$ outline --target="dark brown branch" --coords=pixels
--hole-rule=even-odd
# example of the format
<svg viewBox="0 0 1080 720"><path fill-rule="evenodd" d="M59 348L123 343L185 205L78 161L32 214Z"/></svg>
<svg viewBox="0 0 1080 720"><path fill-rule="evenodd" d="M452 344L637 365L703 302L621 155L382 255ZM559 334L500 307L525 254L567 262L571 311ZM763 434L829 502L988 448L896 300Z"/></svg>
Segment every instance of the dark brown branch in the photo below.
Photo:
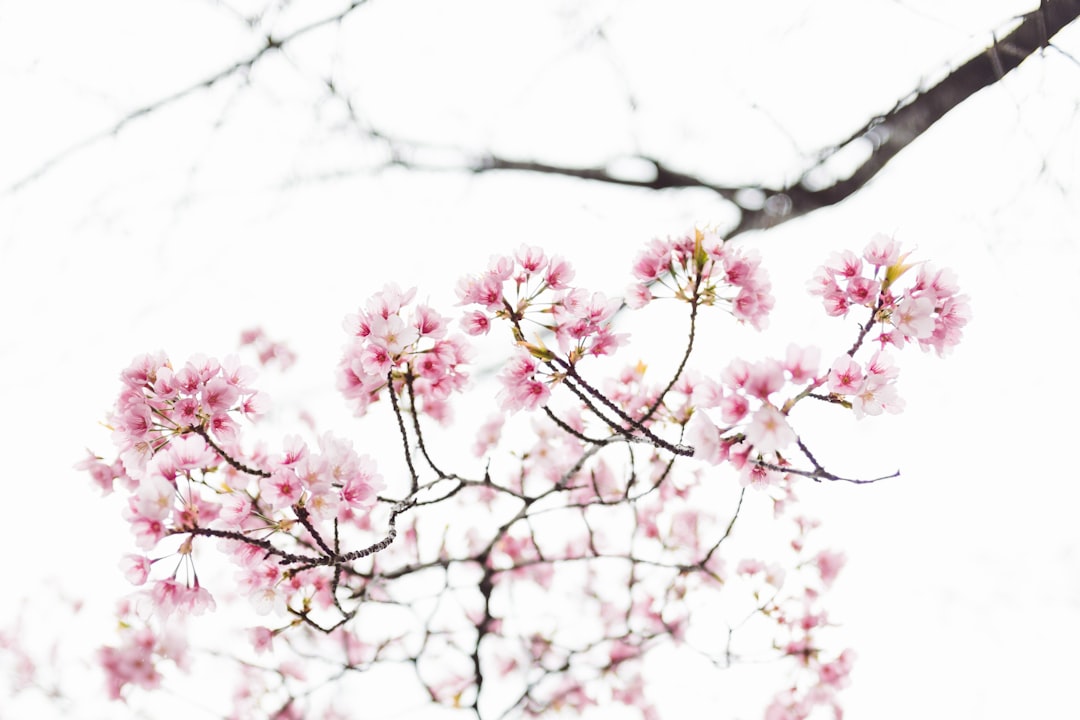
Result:
<svg viewBox="0 0 1080 720"><path fill-rule="evenodd" d="M577 372L574 366L560 358L555 357L553 362L560 366L566 374L567 378L572 380L589 394L611 410L622 420L627 423L627 427L622 427L610 421L604 416L597 412L598 416L605 420L613 430L622 434L632 441L641 441L637 437L632 435L630 428L637 430L652 444L675 454L689 457L693 455L693 448L683 445L674 445L657 436L641 422L631 417L616 404L582 378ZM568 382L563 383L573 390L573 385Z"/></svg>
<svg viewBox="0 0 1080 720"><path fill-rule="evenodd" d="M387 378L387 389L390 399L393 411L397 420L399 431L402 439L404 454L411 480L411 486L410 495L414 494L418 491L419 479L412 460L409 444L409 439L405 428L404 421L397 399L393 385L393 371L391 370Z"/></svg>
<svg viewBox="0 0 1080 720"><path fill-rule="evenodd" d="M644 156L637 157L653 166L656 175L648 181L621 177L612 173L605 167L578 168L554 165L533 161L513 160L494 155L486 155L468 168L469 172L478 173L500 170L514 170L540 174L552 174L619 185L655 190L679 188L702 188L711 190L734 203L736 194L743 188L735 187L727 187L710 183L700 177L672 170L655 158Z"/></svg>
<svg viewBox="0 0 1080 720"><path fill-rule="evenodd" d="M250 475L267 478L271 477L271 473L263 470L252 468L244 464L232 457L226 452L212 439L207 431L200 426L191 426L190 431L201 437L209 446L231 466L238 471L246 473Z"/></svg>
<svg viewBox="0 0 1080 720"><path fill-rule="evenodd" d="M1001 39L995 38L988 47L951 72L931 89L914 91L887 112L873 118L842 142L820 153L818 161L795 182L783 187L745 186L725 186L712 183L698 176L673 170L655 158L641 156L656 169L654 177L645 180L624 178L603 167L569 167L488 155L467 168L474 173L507 170L559 175L612 184L656 190L687 188L710 189L740 209L740 221L726 234L729 238L748 231L767 228L841 202L863 188L896 156L949 112L980 90L995 84L1029 57L1050 45L1050 39L1080 16L1080 0L1043 0L1039 8L1022 16L1016 29ZM872 149L869 157L848 177L825 187L816 187L810 180L811 174L831 158L850 146L868 141ZM763 201L748 205L740 201L739 192L753 189Z"/></svg>
<svg viewBox="0 0 1080 720"><path fill-rule="evenodd" d="M690 324L687 345L680 363L668 384L659 394L654 402L647 410L641 419L642 423L648 422L663 403L666 396L682 376L693 350L696 337L696 318L698 313L700 274L695 280L694 294L691 303Z"/></svg>
<svg viewBox="0 0 1080 720"><path fill-rule="evenodd" d="M806 470L784 465L779 465L759 460L751 461L756 465L771 470L783 473L789 473L809 478L817 482L824 480L843 482L855 484L870 484L882 480L894 478L900 475L899 470L889 475L867 479L857 479L838 476L825 469L817 460L801 439L797 437L797 445L813 466L813 470Z"/></svg>
<svg viewBox="0 0 1080 720"><path fill-rule="evenodd" d="M419 411L417 410L413 384L414 379L411 370L407 370L405 378L405 384L408 395L412 422L418 445L422 455L429 466L437 475L441 479L449 478L451 476L444 472L436 466L430 457L426 447L420 425L419 416ZM417 488L414 485L413 492L415 493Z"/></svg>

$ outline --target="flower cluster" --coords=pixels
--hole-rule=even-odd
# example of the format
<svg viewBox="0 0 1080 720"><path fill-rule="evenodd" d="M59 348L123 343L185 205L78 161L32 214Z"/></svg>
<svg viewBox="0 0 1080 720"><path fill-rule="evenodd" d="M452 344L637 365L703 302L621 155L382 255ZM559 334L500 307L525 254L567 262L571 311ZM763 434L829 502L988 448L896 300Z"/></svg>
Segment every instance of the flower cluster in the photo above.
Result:
<svg viewBox="0 0 1080 720"><path fill-rule="evenodd" d="M876 235L866 247L861 257L850 251L832 253L824 266L820 267L809 284L811 293L821 296L827 313L832 316L844 316L854 307L863 306L873 309L873 323L880 324L881 330L878 340L882 346L889 344L899 348L912 341L917 341L924 351L933 349L942 357L961 340L963 328L970 318L970 309L967 296L959 294L954 274L948 270L937 270L931 264L921 263L914 282L904 290L897 290L897 281L916 265L907 263L908 253L903 253L895 240L883 235Z"/></svg>
<svg viewBox="0 0 1080 720"><path fill-rule="evenodd" d="M568 286L575 273L568 262L556 256L550 258L539 248L522 245L513 257L495 255L484 273L462 277L458 284L457 292L462 305L480 305L484 309L469 311L462 320L463 327L472 335L486 334L493 319L507 320L520 349L499 376L503 388L500 395L505 410L535 409L546 404L550 393L550 386L562 380L566 368L574 366L582 357L610 355L625 341L625 336L612 332L612 320L622 301ZM557 355L538 338L535 343L526 343L525 321L533 323L538 333L553 334L560 354L559 363L553 363Z"/></svg>
<svg viewBox="0 0 1080 720"><path fill-rule="evenodd" d="M240 339L241 347L251 347L255 350L260 365L266 367L276 363L283 370L288 370L296 361L296 354L285 343L273 340L269 337L261 327L254 327L242 331Z"/></svg>
<svg viewBox="0 0 1080 720"><path fill-rule="evenodd" d="M883 412L898 413L904 409L904 400L898 396L895 384L899 371L888 354L880 350L875 352L864 368L850 356L842 355L835 361L828 374L827 387L833 395L845 398L850 404L856 417L861 418L868 415L879 415Z"/></svg>
<svg viewBox="0 0 1080 720"><path fill-rule="evenodd" d="M194 356L180 370L175 370L163 353L138 356L121 375L124 386L109 420L126 475L136 480L145 478L148 462L174 439L196 427L212 433L226 444L237 437L236 416L257 417L269 409L266 397L248 386L255 373L232 355L222 362L202 356ZM176 463L160 468L160 474L169 477L194 468L208 457L206 444L194 438L168 455Z"/></svg>
<svg viewBox="0 0 1080 720"><path fill-rule="evenodd" d="M462 367L470 361L470 349L462 336L448 336L447 319L426 305L420 304L407 313L406 308L416 295L415 287L403 292L396 284L389 284L367 301L366 309L345 317L344 326L351 339L339 364L338 388L349 401L357 415L363 415L372 402L377 400L382 389L393 383L392 391L400 395L404 386L415 400L414 408L437 420L445 422L449 419L448 397L465 386L468 376Z"/></svg>
<svg viewBox="0 0 1080 720"><path fill-rule="evenodd" d="M804 516L797 516L793 518L798 531L790 544L799 559L795 565L798 575L787 597L779 600L775 595L766 605L765 615L775 621L778 634L776 645L795 662L799 670L792 685L780 691L765 711L765 720L803 720L815 716L816 708L827 708L835 718L842 718L843 712L837 693L850 684L850 674L856 657L850 648L834 655L823 650L822 634L828 631L830 624L827 611L821 605L821 598L834 582L846 563L844 553L823 549L811 556L807 550L809 534L820 524Z"/></svg>
<svg viewBox="0 0 1080 720"><path fill-rule="evenodd" d="M493 317L507 319L519 324L530 306L539 305L550 310L552 299L540 304L539 297L548 290L553 294L568 290L575 273L568 261L556 256L548 257L541 248L521 245L513 257L493 256L486 271L477 275L463 276L458 283L457 292L461 305L480 305L485 309L472 311L461 320L463 326L470 335L487 334ZM510 281L514 286L512 298L507 292Z"/></svg>
<svg viewBox="0 0 1080 720"><path fill-rule="evenodd" d="M721 374L721 383L701 384L695 394L698 411L694 412L687 427L688 438L695 448L695 456L714 464L730 461L741 473L743 484L761 488L777 484L780 474L757 463L747 461L752 458L776 462L780 460L780 451L785 451L796 442L796 435L786 417L787 403L777 399L777 395L790 383L797 385L815 381L819 354L816 348L803 348L791 345L784 362L768 359L752 364L740 359L734 360ZM718 408L724 427L718 427L705 412L704 408Z"/></svg>
<svg viewBox="0 0 1080 720"><path fill-rule="evenodd" d="M370 456L357 454L351 442L326 433L319 438L319 453L312 452L299 436L287 436L284 440L284 454L267 459L268 471L258 478L258 515L262 517L300 505L316 520L347 520L355 517L355 513L365 511L375 504L377 493L385 487L382 477L377 471L375 462ZM236 530L259 522L252 514L257 510L241 496L239 502L233 501L222 523Z"/></svg>
<svg viewBox="0 0 1080 720"><path fill-rule="evenodd" d="M657 296L654 292L659 287L665 288L676 298L711 305L720 302L729 307L734 317L760 330L765 328L768 314L774 304L769 278L760 265L760 259L755 252L744 252L728 246L714 231L695 230L678 238L654 239L635 259L632 271L637 281L628 289L626 303L632 308L643 307Z"/></svg>
<svg viewBox="0 0 1080 720"><path fill-rule="evenodd" d="M199 356L175 373L164 355L145 355L135 359L122 375L123 388L111 418L121 460L109 466L93 455L76 466L90 471L98 485L111 490L117 478L128 493L124 514L131 527L137 547L146 552L154 551L167 535L188 535L175 552L181 559L170 576L155 580L148 593L153 606L163 611L198 614L215 603L196 576L192 556L194 536L206 531L231 533L238 537L257 531L288 531L301 517L305 523L352 522L362 527L384 484L370 456L357 454L351 443L325 433L319 440L319 452L313 452L299 436L286 436L281 455L255 454L246 466L235 459L240 456L239 427L231 415L242 414L253 416L262 403L257 392L248 386L252 372L229 358L223 363ZM257 604L282 600L310 579L283 585L280 564L238 542L232 559L243 569L241 581ZM147 583L153 561L145 555L128 555L121 564L128 579L137 586ZM182 583L177 577L182 566L188 570Z"/></svg>
<svg viewBox="0 0 1080 720"><path fill-rule="evenodd" d="M507 322L514 343L498 375L502 410L533 410L527 435L505 430L503 412L471 434L475 453L487 459L482 472L450 468L436 443L425 443L421 413L444 422L449 397L465 385L466 339L448 336L448 320L395 285L387 285L344 323L351 339L338 368L339 387L360 415L387 390L408 476L388 493L373 459L329 432L313 442L287 435L276 449L242 442L239 419L256 417L265 404L240 363L195 357L177 372L163 355L143 356L124 372L122 393L110 418L121 457L111 464L93 455L79 463L104 490L118 483L127 493L124 513L140 552L124 556L121 571L141 591L121 612L121 638L98 655L114 698L161 684L160 662L187 663L186 645L173 642L174 623L240 597L267 618L245 634L260 662L234 654L244 674L236 716L330 716L321 688L369 678L368 666L406 663L433 702L508 716L578 709L613 701L636 706L644 717L659 716L643 689L643 664L654 647L685 648L724 664L732 661L731 637L711 634L730 594L745 590L745 603L731 603L731 629L747 621L746 609L775 626L772 649L794 672L765 712L767 720L802 720L824 710L840 715L838 692L848 683L854 655L828 650L829 617L821 602L846 561L843 555L806 541L816 523L794 512L799 479L860 482L831 473L813 453L813 435L799 436L796 408L813 401L863 417L901 410L896 367L884 348L914 342L942 353L958 341L969 311L950 274L923 265L903 291L899 282L912 267L892 240L877 236L862 255L833 254L811 284L833 317L866 307L853 347L824 362L819 349L791 344L782 356L720 362L711 357L705 370L690 370L699 306L722 305L739 321L761 329L774 302L757 257L727 246L714 232L695 230L677 239L654 240L634 261L630 307L667 295L688 303L689 333L674 375L655 383L641 360L606 378L593 376L583 358L613 354L623 341L612 325L623 302L568 285L574 273L566 261L525 245L457 284L466 333L484 335L495 321ZM795 521L745 555L730 537L745 502L771 504L773 518ZM213 598L196 573L196 548L215 547L231 561L237 592ZM315 657L334 672L332 684L304 674ZM738 471L741 485L715 481L720 463ZM252 331L243 340L257 351L265 335ZM500 676L497 694L482 679ZM543 614L520 611L543 603ZM879 325L877 344L865 341Z"/></svg>

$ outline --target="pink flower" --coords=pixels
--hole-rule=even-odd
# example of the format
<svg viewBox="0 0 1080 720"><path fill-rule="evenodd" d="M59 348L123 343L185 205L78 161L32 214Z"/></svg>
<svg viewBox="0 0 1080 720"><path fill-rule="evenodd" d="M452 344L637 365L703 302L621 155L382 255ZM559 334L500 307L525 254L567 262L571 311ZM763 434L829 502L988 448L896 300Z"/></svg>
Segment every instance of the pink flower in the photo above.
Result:
<svg viewBox="0 0 1080 720"><path fill-rule="evenodd" d="M464 316L461 320L461 324L466 333L473 336L487 334L491 327L491 322L489 317L481 311L472 311Z"/></svg>
<svg viewBox="0 0 1080 720"><path fill-rule="evenodd" d="M354 314L347 314L343 320L343 327L348 335L363 338L367 337L370 333L370 320L366 313L361 312Z"/></svg>
<svg viewBox="0 0 1080 720"><path fill-rule="evenodd" d="M173 507L176 491L174 484L161 475L156 469L152 469L141 481L133 496L129 498L129 510L134 512L137 516L149 518L164 519L168 517ZM154 463L162 462L155 457Z"/></svg>
<svg viewBox="0 0 1080 720"><path fill-rule="evenodd" d="M751 423L747 428L745 433L747 441L753 446L756 452L763 453L770 453L785 449L796 440L796 436L783 414L775 408L769 405L764 405L754 413Z"/></svg>
<svg viewBox="0 0 1080 720"><path fill-rule="evenodd" d="M814 560L814 562L818 569L823 583L826 587L830 586L846 563L846 557L843 553L824 550L819 553Z"/></svg>
<svg viewBox="0 0 1080 720"><path fill-rule="evenodd" d="M251 392L249 388L249 383L253 381L255 377L255 371L250 367L242 364L236 354L225 357L221 364L222 377L226 382L234 387L241 393L247 394Z"/></svg>
<svg viewBox="0 0 1080 720"><path fill-rule="evenodd" d="M754 365L750 369L743 389L749 394L762 400L767 400L770 395L780 389L784 384L784 378L783 367L774 360L765 360Z"/></svg>
<svg viewBox="0 0 1080 720"><path fill-rule="evenodd" d="M513 275L514 265L514 261L512 257L492 255L489 259L488 269L485 274L500 284L506 281Z"/></svg>
<svg viewBox="0 0 1080 720"><path fill-rule="evenodd" d="M287 601L284 595L279 591L277 586L270 585L266 585L256 588L250 595L250 600L256 612L261 615L266 615L272 613L278 615L284 614L287 606Z"/></svg>
<svg viewBox="0 0 1080 720"><path fill-rule="evenodd" d="M215 437L228 443L234 443L238 434L238 426L231 416L225 413L220 413L212 416L208 421L207 428Z"/></svg>
<svg viewBox="0 0 1080 720"><path fill-rule="evenodd" d="M849 283L847 289L847 298L854 304L872 307L877 301L880 291L881 285L878 281L863 277L855 277Z"/></svg>
<svg viewBox="0 0 1080 720"><path fill-rule="evenodd" d="M218 460L217 454L209 448L203 438L193 434L188 434L170 442L168 449L168 456L178 471L186 471L208 467L217 464Z"/></svg>
<svg viewBox="0 0 1080 720"><path fill-rule="evenodd" d="M391 354L388 349L382 346L374 344L371 344L364 347L360 356L360 362L364 373L368 375L384 378L388 375L393 365Z"/></svg>
<svg viewBox="0 0 1080 720"><path fill-rule="evenodd" d="M274 470L270 478L260 478L259 484L260 488L260 496L275 510L293 505L299 501L304 489L302 484L293 469L286 467L282 467Z"/></svg>
<svg viewBox="0 0 1080 720"><path fill-rule="evenodd" d="M181 427L188 427L201 424L200 405L196 399L192 397L187 397L179 399L174 405L171 414L174 422Z"/></svg>
<svg viewBox="0 0 1080 720"><path fill-rule="evenodd" d="M490 449L496 445L501 435L502 428L504 424L504 416L501 414L497 414L490 417L479 429L477 433L476 442L473 447L473 452L476 457L481 457L487 453Z"/></svg>
<svg viewBox="0 0 1080 720"><path fill-rule="evenodd" d="M935 323L932 317L935 308L933 300L927 297L907 297L898 304L892 316L892 321L899 331L910 338L921 339L928 338L934 333Z"/></svg>
<svg viewBox="0 0 1080 720"><path fill-rule="evenodd" d="M309 455L297 463L294 469L298 477L305 487L310 487L324 483L329 483L332 479L330 464L326 458L322 456L313 456Z"/></svg>
<svg viewBox="0 0 1080 720"><path fill-rule="evenodd" d="M740 254L735 252L725 256L725 280L731 285L744 288L755 286L754 279L760 263L760 258L754 253Z"/></svg>
<svg viewBox="0 0 1080 720"><path fill-rule="evenodd" d="M508 386L507 391L503 396L503 408L511 411L520 409L533 410L546 404L550 396L550 392L545 384L537 380L527 379Z"/></svg>
<svg viewBox="0 0 1080 720"><path fill-rule="evenodd" d="M144 550L150 550L165 536L165 524L159 519L140 516L136 516L130 519L132 530L135 536L135 542L137 547Z"/></svg>
<svg viewBox="0 0 1080 720"><path fill-rule="evenodd" d="M734 424L738 422L745 416L749 409L749 401L743 395L731 394L723 397L720 403L722 421L729 424Z"/></svg>
<svg viewBox="0 0 1080 720"><path fill-rule="evenodd" d="M746 383L749 377L751 369L750 364L740 358L734 358L721 374L722 381L732 389L742 389Z"/></svg>
<svg viewBox="0 0 1080 720"><path fill-rule="evenodd" d="M894 239L882 234L877 234L872 237L863 254L865 260L876 267L886 267L894 265L900 260L899 246Z"/></svg>
<svg viewBox="0 0 1080 720"><path fill-rule="evenodd" d="M219 518L220 522L227 528L239 528L250 515L253 506L250 499L245 493L234 492L225 496L221 503Z"/></svg>
<svg viewBox="0 0 1080 720"><path fill-rule="evenodd" d="M374 318L387 319L391 316L397 314L400 309L411 301L417 292L415 287L403 292L396 283L388 283L381 291L374 294L367 302L367 311Z"/></svg>
<svg viewBox="0 0 1080 720"><path fill-rule="evenodd" d="M704 412L698 411L693 414L687 426L687 441L694 449L694 457L715 465L726 461L728 453L728 444L721 439L720 431Z"/></svg>
<svg viewBox="0 0 1080 720"><path fill-rule="evenodd" d="M413 325L417 330L421 337L426 337L436 340L443 338L447 332L447 319L426 305L418 305L415 311Z"/></svg>
<svg viewBox="0 0 1080 720"><path fill-rule="evenodd" d="M270 408L270 400L266 393L259 391L245 398L241 404L240 409L241 414L248 418L254 418L265 414Z"/></svg>
<svg viewBox="0 0 1080 720"><path fill-rule="evenodd" d="M757 559L745 558L740 560L736 568L737 574L744 575L752 575L764 572L765 566L763 562Z"/></svg>
<svg viewBox="0 0 1080 720"><path fill-rule="evenodd" d="M944 299L938 311L937 320L934 331L931 337L918 340L923 350L934 349L939 357L944 357L962 338L962 329L971 318L971 311L967 296L962 295Z"/></svg>
<svg viewBox="0 0 1080 720"><path fill-rule="evenodd" d="M547 264L547 260L542 249L538 247L521 245L515 254L515 258L525 272L529 274L535 273L544 268Z"/></svg>
<svg viewBox="0 0 1080 720"><path fill-rule="evenodd" d="M807 288L810 294L824 296L831 293L838 293L842 294L836 282L832 273L825 266L820 266L815 272L811 279L807 283Z"/></svg>
<svg viewBox="0 0 1080 720"><path fill-rule="evenodd" d="M123 644L119 647L104 647L99 650L97 657L106 675L109 695L112 699L121 699L124 685L133 684L145 689L153 689L159 686L161 677L155 666L155 654L156 640L150 628L143 628L125 634Z"/></svg>
<svg viewBox="0 0 1080 720"><path fill-rule="evenodd" d="M121 561L120 566L125 578L132 584L137 586L142 585L146 582L150 570L151 562L148 558L142 555L126 554Z"/></svg>
<svg viewBox="0 0 1080 720"><path fill-rule="evenodd" d="M490 313L499 310L503 307L502 281L488 275L477 277L464 277L459 280L456 292L460 300L460 304L482 304Z"/></svg>
<svg viewBox="0 0 1080 720"><path fill-rule="evenodd" d="M237 388L219 376L209 380L201 390L201 398L203 407L208 414L213 414L230 410L239 397L240 393Z"/></svg>
<svg viewBox="0 0 1080 720"><path fill-rule="evenodd" d="M254 649L257 654L261 654L272 650L272 641L274 637L274 632L268 628L262 627L250 628L249 635Z"/></svg>
<svg viewBox="0 0 1080 720"><path fill-rule="evenodd" d="M881 350L876 351L867 364L866 371L868 377L873 377L881 381L891 381L896 379L899 374L899 368L895 367L892 357L888 354Z"/></svg>
<svg viewBox="0 0 1080 720"><path fill-rule="evenodd" d="M828 663L823 663L818 669L819 682L823 685L837 689L842 689L850 684L850 675L854 659L854 654L851 650L845 649L836 660Z"/></svg>
<svg viewBox="0 0 1080 720"><path fill-rule="evenodd" d="M836 289L825 293L823 296L823 301L827 315L831 317L836 317L845 316L850 308L849 300L843 291Z"/></svg>
<svg viewBox="0 0 1080 720"><path fill-rule="evenodd" d="M642 281L642 285L655 280L659 278L668 271L671 263L671 247L670 243L656 239L652 239L646 248L637 255L634 261L632 271L635 277Z"/></svg>
<svg viewBox="0 0 1080 720"><path fill-rule="evenodd" d="M363 455L358 458L357 466L354 473L345 483L341 490L341 499L351 506L366 508L374 505L378 491L384 488L384 483L381 475L377 473L374 460L369 455Z"/></svg>
<svg viewBox="0 0 1080 720"><path fill-rule="evenodd" d="M747 322L757 330L764 330L768 324L768 315L774 304L775 300L769 291L768 285L762 288L745 288L738 294L733 303L733 315L741 321Z"/></svg>
<svg viewBox="0 0 1080 720"><path fill-rule="evenodd" d="M757 490L763 490L771 486L779 484L782 478L782 474L776 471L767 468L759 464L748 462L741 468L740 477L740 482L743 487L752 487Z"/></svg>
<svg viewBox="0 0 1080 720"><path fill-rule="evenodd" d="M148 384L152 385L156 380L156 376L159 369L167 366L169 361L164 353L145 354L135 357L129 365L121 374L121 379L130 386L140 388Z"/></svg>
<svg viewBox="0 0 1080 720"><path fill-rule="evenodd" d="M862 264L861 259L848 249L843 251L831 253L827 258L825 267L834 274L848 279L857 277L861 274Z"/></svg>
<svg viewBox="0 0 1080 720"><path fill-rule="evenodd" d="M785 361L783 367L791 376L792 382L799 384L813 380L817 374L820 361L820 350L814 347L801 348L791 343L787 349Z"/></svg>
<svg viewBox="0 0 1080 720"><path fill-rule="evenodd" d="M575 272L568 262L564 259L558 256L553 256L549 261L545 281L552 290L559 290L567 288L569 282L573 279Z"/></svg>
<svg viewBox="0 0 1080 720"><path fill-rule="evenodd" d="M841 355L834 363L828 377L828 387L831 392L842 394L854 394L859 390L863 378L863 374L859 364L847 355Z"/></svg>
<svg viewBox="0 0 1080 720"><path fill-rule="evenodd" d="M901 412L906 404L899 396L895 386L892 381L879 375L868 375L855 395L851 398L852 408L856 418L860 419L867 415L876 416L884 412L895 414Z"/></svg>
<svg viewBox="0 0 1080 720"><path fill-rule="evenodd" d="M503 387L498 394L504 409L514 411L522 409L532 410L545 404L550 394L546 385L535 378L539 368L538 361L526 351L520 350L509 362L498 377Z"/></svg>
<svg viewBox="0 0 1080 720"><path fill-rule="evenodd" d="M73 467L78 470L85 470L89 472L95 484L107 495L113 491L113 482L116 476L113 468L101 461L101 458L95 455L88 450L88 456L82 460L76 463Z"/></svg>
<svg viewBox="0 0 1080 720"><path fill-rule="evenodd" d="M284 455L277 461L279 465L293 465L308 455L308 447L299 435L288 435L283 438L282 444L284 449Z"/></svg>
<svg viewBox="0 0 1080 720"><path fill-rule="evenodd" d="M625 334L613 334L607 326L599 330L593 337L591 342L588 347L587 352L589 355L600 356L613 354L616 349L621 345L625 343L628 336Z"/></svg>
<svg viewBox="0 0 1080 720"><path fill-rule="evenodd" d="M724 395L723 386L711 378L703 378L697 377L690 388L690 401L693 406L697 408L709 408L716 407L722 402Z"/></svg>
<svg viewBox="0 0 1080 720"><path fill-rule="evenodd" d="M167 367L158 368L157 374L157 378L153 385L154 394L161 399L175 399L179 392L179 390L173 382L173 373L171 368Z"/></svg>
<svg viewBox="0 0 1080 720"><path fill-rule="evenodd" d="M185 589L177 581L174 576L156 582L152 587L149 593L157 612L164 617L180 607L184 594Z"/></svg>
<svg viewBox="0 0 1080 720"><path fill-rule="evenodd" d="M625 294L625 301L627 306L632 309L638 309L642 308L654 298L648 285L641 283L630 285Z"/></svg>
<svg viewBox="0 0 1080 720"><path fill-rule="evenodd" d="M407 326L399 315L392 315L386 318L375 317L371 324L371 334L368 339L372 344L384 348L391 355L398 355L419 339L419 332L415 327Z"/></svg>
<svg viewBox="0 0 1080 720"><path fill-rule="evenodd" d="M194 585L185 589L181 597L180 610L197 616L202 614L208 610L212 611L216 609L216 603L208 591L198 583L196 578Z"/></svg>
<svg viewBox="0 0 1080 720"><path fill-rule="evenodd" d="M426 352L421 354L413 360L412 365L416 374L423 378L435 380L444 376L447 370L446 364L437 354L430 352Z"/></svg>
<svg viewBox="0 0 1080 720"><path fill-rule="evenodd" d="M189 364L175 373L173 380L174 386L187 395L193 395L197 394L203 382L198 373L189 363Z"/></svg>

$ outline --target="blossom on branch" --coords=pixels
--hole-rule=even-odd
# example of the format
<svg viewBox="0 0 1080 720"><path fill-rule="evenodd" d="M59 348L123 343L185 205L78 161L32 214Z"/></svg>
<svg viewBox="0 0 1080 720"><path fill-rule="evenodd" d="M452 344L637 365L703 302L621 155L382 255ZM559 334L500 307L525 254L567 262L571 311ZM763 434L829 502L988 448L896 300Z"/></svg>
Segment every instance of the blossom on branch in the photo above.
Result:
<svg viewBox="0 0 1080 720"><path fill-rule="evenodd" d="M732 662L731 639L714 633L718 618L734 632L752 615L773 634L763 650L788 670L778 693L762 702L767 720L804 719L822 710L841 716L840 692L850 681L854 653L834 650L825 600L846 562L844 554L817 544L815 521L798 513L800 482L865 481L836 475L814 454L815 428L799 416L808 402L865 417L901 410L896 359L885 350L914 342L942 354L958 342L970 311L951 274L923 263L905 288L912 265L892 239L877 235L860 256L848 250L831 255L809 284L831 316L864 314L851 346L823 354L817 347L790 344L782 356L757 359L693 358L699 309L720 305L737 321L764 330L774 299L759 257L698 229L672 239L652 240L631 262L630 308L667 298L687 304L687 342L658 380L647 359L632 358L608 377L597 377L590 357L618 354L627 336L614 330L624 303L570 284L575 274L568 262L530 245L491 259L486 270L458 282L462 327L473 336L506 329L506 355L496 360L499 413L455 440L485 461L482 470L436 451L428 426L449 420L451 398L465 391L472 350L463 336L449 334L454 320L415 300L418 291L388 284L344 321L349 341L337 368L337 385L357 416L382 401L388 429L401 441L389 449L364 434L251 438L268 398L238 359L195 356L177 369L163 353L139 356L122 372L120 392L109 418L118 458L110 464L92 453L77 463L103 491L120 492L137 553L127 554L120 567L137 592L120 606L118 639L97 654L111 698L157 689L172 670L186 671L192 662L184 631L192 617L241 601L243 643L222 655L237 660L234 716L336 716L331 687L369 677L361 671L377 665L409 666L426 700L486 717L576 712L606 702L626 703L655 718L645 663L655 648L691 648L721 666ZM730 541L746 504L769 507L778 543L743 556ZM400 458L384 479L373 455L390 450ZM522 434L506 416L531 412ZM233 573L222 588L207 566Z"/></svg>

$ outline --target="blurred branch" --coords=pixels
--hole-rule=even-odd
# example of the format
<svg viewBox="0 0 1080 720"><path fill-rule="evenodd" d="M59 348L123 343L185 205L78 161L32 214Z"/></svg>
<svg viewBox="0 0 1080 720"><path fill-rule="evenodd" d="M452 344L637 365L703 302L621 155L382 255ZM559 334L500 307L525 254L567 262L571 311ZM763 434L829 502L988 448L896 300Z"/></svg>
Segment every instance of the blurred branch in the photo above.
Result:
<svg viewBox="0 0 1080 720"><path fill-rule="evenodd" d="M438 147L393 136L361 122L349 96L338 89L332 80L325 80L328 91L343 102L353 122L362 128L368 139L386 144L390 165L419 170L465 171L475 174L504 171L561 176L602 183L654 190L701 188L715 193L739 209L739 220L727 233L728 237L773 226L841 202L868 184L889 162L949 112L977 92L996 83L1025 60L1045 48L1052 48L1051 38L1080 15L1080 0L1042 0L1039 8L1019 17L1017 28L962 64L931 88L915 90L883 114L874 117L841 142L820 151L816 161L792 183L782 186L716 184L701 176L677 170L658 158L645 155L636 157L647 166L644 175L628 176L609 166L580 167L551 164L536 160L510 158L491 153L470 153L460 148ZM253 52L211 76L129 112L107 128L63 150L3 191L9 195L27 186L76 153L119 132L129 124L233 76L250 70L263 56L316 29L339 22L367 0L352 0L343 10L280 35L269 34ZM869 154L850 176L822 186L820 170L835 156L860 145L869 147ZM431 165L416 158L434 151L455 156L449 164Z"/></svg>
<svg viewBox="0 0 1080 720"><path fill-rule="evenodd" d="M35 181L77 153L121 132L130 123L163 109L202 90L206 90L235 75L249 71L259 60L272 51L279 50L293 40L321 27L340 22L359 6L365 4L368 0L353 0L344 9L332 15L301 26L281 36L268 34L263 41L252 53L202 80L132 110L108 127L75 143L42 162L37 168L2 191L4 195L14 194Z"/></svg>
<svg viewBox="0 0 1080 720"><path fill-rule="evenodd" d="M884 114L874 117L845 140L821 152L818 161L793 183L782 187L716 185L699 176L672 170L654 157L640 157L655 168L655 176L646 180L620 177L604 167L581 168L510 159L489 154L467 169L475 173L506 170L559 175L606 183L658 190L695 187L711 190L736 205L740 212L740 221L728 232L728 238L752 230L767 228L843 201L865 186L886 164L949 112L981 89L993 85L1035 53L1049 46L1053 36L1080 16L1080 0L1042 0L1039 8L1019 17L1020 23L1013 31L967 61L930 89L915 91ZM868 141L872 149L869 156L850 176L825 187L815 187L811 180L811 174L844 149Z"/></svg>

